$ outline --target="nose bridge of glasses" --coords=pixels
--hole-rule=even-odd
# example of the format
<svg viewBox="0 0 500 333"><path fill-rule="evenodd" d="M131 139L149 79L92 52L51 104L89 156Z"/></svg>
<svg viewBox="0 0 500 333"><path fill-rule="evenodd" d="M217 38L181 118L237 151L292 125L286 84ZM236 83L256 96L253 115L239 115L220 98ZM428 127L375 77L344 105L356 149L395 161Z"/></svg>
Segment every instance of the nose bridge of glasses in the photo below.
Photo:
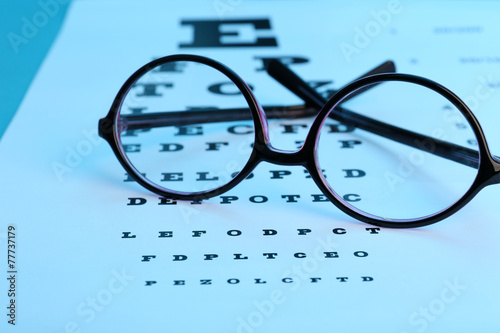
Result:
<svg viewBox="0 0 500 333"><path fill-rule="evenodd" d="M313 162L311 151L309 151L308 145L304 144L300 149L296 150L287 150L275 148L270 144L268 143L263 145L255 147L259 153L262 161L268 162L274 164L280 165L295 166L302 166L306 167Z"/></svg>

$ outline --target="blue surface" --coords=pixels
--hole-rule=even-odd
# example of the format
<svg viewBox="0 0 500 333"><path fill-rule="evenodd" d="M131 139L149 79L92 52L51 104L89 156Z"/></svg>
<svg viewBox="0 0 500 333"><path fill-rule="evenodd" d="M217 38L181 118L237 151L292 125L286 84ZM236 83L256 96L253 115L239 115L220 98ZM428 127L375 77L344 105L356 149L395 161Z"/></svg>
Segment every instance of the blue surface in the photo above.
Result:
<svg viewBox="0 0 500 333"><path fill-rule="evenodd" d="M31 82L57 35L65 16L70 0L0 0L0 98L2 105L0 112L0 139L17 110Z"/></svg>

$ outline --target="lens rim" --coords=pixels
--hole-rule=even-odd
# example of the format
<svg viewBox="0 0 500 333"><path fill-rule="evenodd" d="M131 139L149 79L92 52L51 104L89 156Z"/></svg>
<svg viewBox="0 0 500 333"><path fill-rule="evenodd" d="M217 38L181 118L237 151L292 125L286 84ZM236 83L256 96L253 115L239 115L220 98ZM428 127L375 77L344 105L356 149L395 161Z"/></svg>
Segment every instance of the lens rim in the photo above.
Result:
<svg viewBox="0 0 500 333"><path fill-rule="evenodd" d="M133 73L122 86L116 96L106 117L99 121L99 133L110 145L115 155L124 169L134 180L147 189L161 196L181 200L190 200L197 201L216 196L229 190L246 178L260 161L259 155L257 151L260 143L267 142L267 121L263 110L253 94L250 87L234 72L226 66L212 59L201 56L188 54L178 54L159 58L146 64ZM206 65L220 72L232 81L242 93L249 107L253 120L255 134L254 137L254 146L248 160L245 165L239 173L227 183L216 188L204 191L192 192L187 192L172 190L162 187L151 181L142 175L133 165L129 160L121 144L120 136L121 130L118 125L119 123L121 107L125 98L130 90L139 79L145 74L151 70L163 64L182 61L194 62Z"/></svg>
<svg viewBox="0 0 500 333"><path fill-rule="evenodd" d="M498 163L493 158L488 148L485 136L478 121L468 106L455 94L443 86L431 80L410 74L390 73L374 75L357 80L336 92L322 108L312 125L306 141L310 141L309 146L314 146L314 167L309 170L316 183L326 196L340 209L355 219L377 226L395 228L410 228L424 226L438 222L452 215L469 202L479 191L490 183L495 174L495 167ZM320 165L318 161L318 153L317 149L322 127L332 109L338 106L342 100L359 90L375 84L389 81L396 81L416 84L430 89L441 95L448 100L459 110L469 123L478 141L479 161L479 166L477 175L467 192L462 195L455 203L444 209L428 216L405 219L386 219L363 211L353 206L347 202L332 189L322 174Z"/></svg>

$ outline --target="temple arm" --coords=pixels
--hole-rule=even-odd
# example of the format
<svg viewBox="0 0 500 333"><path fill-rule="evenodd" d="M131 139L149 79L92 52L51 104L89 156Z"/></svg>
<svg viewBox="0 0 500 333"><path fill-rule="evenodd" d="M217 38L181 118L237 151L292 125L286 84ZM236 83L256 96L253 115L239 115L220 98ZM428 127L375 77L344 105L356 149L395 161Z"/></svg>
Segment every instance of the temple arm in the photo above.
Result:
<svg viewBox="0 0 500 333"><path fill-rule="evenodd" d="M385 123L377 120L354 112L340 106L338 106L329 113L329 117L345 124L351 125L356 127L392 140L465 165L475 168L479 168L479 155L478 151L434 138ZM267 70L270 75L304 101L308 107L312 107L319 110L326 104L327 100L300 78L289 68L278 61L271 61L268 66ZM377 85L375 84L368 87L360 89L343 100L344 102ZM395 65L391 62L386 62L387 69L392 69ZM368 72L365 76L375 74L372 72Z"/></svg>
<svg viewBox="0 0 500 333"><path fill-rule="evenodd" d="M195 124L200 124L237 121L252 120L252 115L247 108L230 108L228 109L212 109L185 111L162 112L142 114L120 115L120 121L122 130L131 130L170 126L183 126ZM294 106L265 106L266 115L268 119L293 118L297 118L313 116L317 115L317 108L300 105Z"/></svg>
<svg viewBox="0 0 500 333"><path fill-rule="evenodd" d="M216 109L196 109L184 111L161 112L142 114L120 115L121 128L124 130L130 130L170 126L183 126L193 124L198 124L235 121L252 120L251 114L248 112L248 108ZM308 96L311 94L299 96L306 102L306 105L284 106L262 106L268 119L291 118L300 118L304 117L315 116L321 107L317 107L321 102L316 99L316 103L310 103ZM387 61L356 79L375 74L395 72L395 64L391 61ZM286 78L284 75L285 83L278 80L289 89L293 91L295 87L301 87L303 81L293 83L290 87L286 83ZM351 98L372 87L367 87L355 93ZM282 74L292 73L289 69L282 65L287 73ZM275 71L281 71L277 66Z"/></svg>

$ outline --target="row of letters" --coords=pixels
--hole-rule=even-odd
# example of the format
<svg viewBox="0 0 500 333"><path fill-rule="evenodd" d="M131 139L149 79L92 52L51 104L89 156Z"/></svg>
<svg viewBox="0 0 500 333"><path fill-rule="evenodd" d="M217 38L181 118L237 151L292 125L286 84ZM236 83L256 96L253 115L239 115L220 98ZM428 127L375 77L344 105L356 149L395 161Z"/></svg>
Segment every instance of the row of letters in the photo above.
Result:
<svg viewBox="0 0 500 333"><path fill-rule="evenodd" d="M141 206L149 202L145 197L128 197L126 206ZM279 197L287 203L297 203L304 197L299 194L284 194ZM264 195L252 195L246 199L251 203L260 204L265 203L269 201L269 197ZM219 204L231 204L240 200L240 196L227 196L222 195L218 197ZM362 197L358 194L350 193L342 195L343 200L347 202L358 202L362 200ZM160 197L159 196L157 204L163 206L177 205L178 201L170 198ZM330 200L323 194L310 194L311 202L330 202ZM203 201L191 201L190 204L195 205L199 205L203 203Z"/></svg>
<svg viewBox="0 0 500 333"><path fill-rule="evenodd" d="M193 283L201 285L224 284L235 285L247 282L253 284L268 284L268 281L261 278L256 278L252 279L244 280L237 278L230 278L225 280L201 279ZM190 282L184 279L177 280L171 280L172 285L177 286L184 286L190 284ZM341 276L330 279L337 282L345 283L353 280L355 278L351 278L344 276ZM289 284L299 283L295 278L289 277L285 277L278 280L282 283ZM361 276L355 280L362 282L370 282L374 281L374 278L370 276ZM319 283L325 280L321 277L309 277L306 282L313 283ZM145 286L153 286L158 284L158 280L145 280Z"/></svg>
<svg viewBox="0 0 500 333"><path fill-rule="evenodd" d="M207 230L193 230L189 232L193 238L199 238L204 237L208 234ZM314 234L312 229L306 228L297 228L296 231L298 236L306 236L312 233ZM238 237L243 235L243 231L236 229L231 229L224 233L228 236L234 237ZM174 238L174 231L158 231L158 238ZM278 231L274 229L262 229L262 236L274 236L278 235ZM365 230L368 234L374 235L378 235L381 229L377 227L366 227ZM127 231L122 233L121 239L133 239L137 238L137 235L131 232ZM344 228L334 228L330 231L336 235L343 235L347 234L347 230Z"/></svg>
<svg viewBox="0 0 500 333"><path fill-rule="evenodd" d="M324 259L340 258L339 252L333 251L326 251L322 253ZM211 253L202 255L202 260L206 261L210 261L219 258L218 254ZM182 261L188 260L188 256L183 254L174 254L172 260L177 262ZM278 253L274 252L261 253L264 259L275 259L278 257ZM241 253L234 253L232 260L247 260L250 258L248 256ZM151 262L156 259L157 259L157 255L142 255L142 258L141 262ZM357 258L363 258L368 257L368 252L364 251L356 251L351 254ZM302 252L297 252L292 254L292 258L303 259L308 257L306 253ZM315 256L319 255L319 253L315 253Z"/></svg>

